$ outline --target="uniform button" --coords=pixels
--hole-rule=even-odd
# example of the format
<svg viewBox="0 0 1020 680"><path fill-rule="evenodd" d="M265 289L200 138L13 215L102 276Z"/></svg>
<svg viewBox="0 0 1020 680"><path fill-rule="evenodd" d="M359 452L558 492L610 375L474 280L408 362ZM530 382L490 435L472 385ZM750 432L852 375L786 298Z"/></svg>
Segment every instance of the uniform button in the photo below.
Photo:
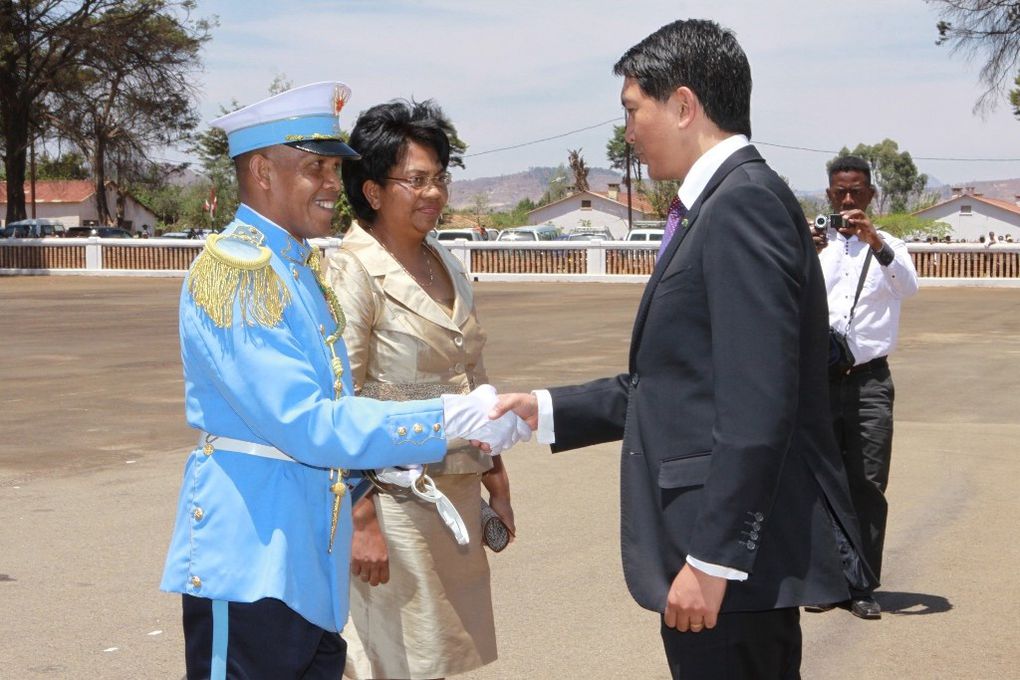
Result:
<svg viewBox="0 0 1020 680"><path fill-rule="evenodd" d="M200 589L202 585L201 579L197 576L193 576L190 580L192 587L196 589Z"/></svg>
<svg viewBox="0 0 1020 680"><path fill-rule="evenodd" d="M459 336L458 336L454 338L454 344L459 347L463 345L463 338Z"/></svg>
<svg viewBox="0 0 1020 680"><path fill-rule="evenodd" d="M424 429L423 425L419 424L416 423L413 427L412 429L415 434L421 434L424 430Z"/></svg>
<svg viewBox="0 0 1020 680"><path fill-rule="evenodd" d="M320 332L321 335L325 336L325 328L324 324L320 324L319 328Z"/></svg>
<svg viewBox="0 0 1020 680"><path fill-rule="evenodd" d="M293 269L292 272L294 280L298 280L299 276L299 271L298 273L297 269Z"/></svg>
<svg viewBox="0 0 1020 680"><path fill-rule="evenodd" d="M403 426L399 427L398 427L397 431L396 431L398 435L399 436L403 437L407 435L407 428Z"/></svg>
<svg viewBox="0 0 1020 680"><path fill-rule="evenodd" d="M754 540L752 541L756 541L759 539L759 535L756 531L752 531L749 535L750 539Z"/></svg>
<svg viewBox="0 0 1020 680"><path fill-rule="evenodd" d="M757 521L752 524L752 530L757 531L761 530L761 524Z"/></svg>
<svg viewBox="0 0 1020 680"><path fill-rule="evenodd" d="M204 512L201 507L196 507L193 512L193 518L197 521L201 521L204 516Z"/></svg>
<svg viewBox="0 0 1020 680"><path fill-rule="evenodd" d="M438 433L441 429L441 425L439 423L435 423L433 426L433 431Z"/></svg>
<svg viewBox="0 0 1020 680"><path fill-rule="evenodd" d="M640 377L638 373L634 373L631 377L631 386L633 387L637 387L639 383L640 379Z"/></svg>
<svg viewBox="0 0 1020 680"><path fill-rule="evenodd" d="M459 362L455 364L453 368L456 373L463 373L464 371L464 366L463 364Z"/></svg>
<svg viewBox="0 0 1020 680"><path fill-rule="evenodd" d="M759 513L755 513L754 517L757 522L761 522L764 520L764 516L762 513L758 512Z"/></svg>
<svg viewBox="0 0 1020 680"><path fill-rule="evenodd" d="M211 443L206 443L203 447L203 452L207 457L213 454L215 450Z"/></svg>
<svg viewBox="0 0 1020 680"><path fill-rule="evenodd" d="M748 540L746 544L747 550L751 551L755 550L757 546L755 542Z"/></svg>

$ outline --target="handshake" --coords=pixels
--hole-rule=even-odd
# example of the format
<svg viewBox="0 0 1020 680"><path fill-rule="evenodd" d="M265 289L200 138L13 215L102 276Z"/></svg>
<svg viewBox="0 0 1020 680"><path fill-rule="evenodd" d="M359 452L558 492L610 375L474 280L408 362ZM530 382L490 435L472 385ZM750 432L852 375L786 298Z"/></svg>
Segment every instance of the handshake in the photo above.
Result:
<svg viewBox="0 0 1020 680"><path fill-rule="evenodd" d="M498 397L495 388L487 384L479 387L466 395L442 395L446 433L448 439L459 438L467 439L477 444L490 455L499 455L521 441L530 441L533 427L537 424L537 413L530 418L531 426L510 408L516 408L517 404Z"/></svg>

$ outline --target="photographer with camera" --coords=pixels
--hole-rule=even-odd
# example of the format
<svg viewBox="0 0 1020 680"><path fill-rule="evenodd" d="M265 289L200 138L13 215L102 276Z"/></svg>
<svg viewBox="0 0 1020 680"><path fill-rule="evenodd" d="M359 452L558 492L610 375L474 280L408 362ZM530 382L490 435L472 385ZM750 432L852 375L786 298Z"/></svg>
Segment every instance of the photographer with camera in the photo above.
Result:
<svg viewBox="0 0 1020 680"><path fill-rule="evenodd" d="M852 500L860 521L865 557L877 577L881 576L882 553L888 509L884 494L888 481L892 445L894 388L887 359L897 342L901 301L918 291L917 274L904 242L876 228L865 212L875 193L869 164L859 157L843 156L833 161L828 168L829 184L826 193L834 214L815 219L815 241L827 288L830 328L830 402L836 439L844 459ZM853 597L846 605L854 615L866 619L880 619L882 610L870 592L851 591ZM809 611L827 611L833 604L805 608Z"/></svg>

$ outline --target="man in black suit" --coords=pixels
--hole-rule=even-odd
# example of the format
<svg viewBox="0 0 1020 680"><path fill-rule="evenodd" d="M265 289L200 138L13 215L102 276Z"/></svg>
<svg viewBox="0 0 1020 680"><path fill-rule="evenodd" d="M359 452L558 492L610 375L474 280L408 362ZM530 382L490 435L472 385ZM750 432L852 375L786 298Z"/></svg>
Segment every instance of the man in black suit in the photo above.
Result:
<svg viewBox="0 0 1020 680"><path fill-rule="evenodd" d="M732 33L709 21L688 20L668 24L626 52L613 70L624 78L622 100L627 116L626 138L656 180L682 180L659 258L636 314L627 373L581 385L503 396L493 415L513 408L556 452L621 439L621 535L624 573L631 593L641 606L662 614L662 636L672 674L684 678L799 678L801 645L798 605L848 598L848 581L867 582L872 576L858 556L859 537L842 464L831 432L827 379L828 327L825 289L807 222L792 192L749 143L751 78L749 63Z"/></svg>

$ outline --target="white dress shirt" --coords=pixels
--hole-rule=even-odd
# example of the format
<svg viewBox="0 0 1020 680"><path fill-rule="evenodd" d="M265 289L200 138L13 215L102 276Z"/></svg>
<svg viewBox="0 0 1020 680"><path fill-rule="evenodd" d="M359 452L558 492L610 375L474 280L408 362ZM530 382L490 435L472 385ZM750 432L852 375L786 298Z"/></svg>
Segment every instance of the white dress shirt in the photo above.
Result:
<svg viewBox="0 0 1020 680"><path fill-rule="evenodd" d="M897 343L901 301L917 292L918 286L916 271L906 245L903 241L881 230L877 232L894 255L889 265L883 266L876 257L872 257L860 296L854 311L852 326L847 334L847 325L866 255L870 247L855 235L848 238L831 229L828 234L828 244L819 254L827 291L830 325L836 330L847 335L856 366L887 355L895 349Z"/></svg>
<svg viewBox="0 0 1020 680"><path fill-rule="evenodd" d="M693 165L678 190L678 196L685 207L691 208L703 192L712 176L732 154L749 144L748 137L738 134L727 138L706 151ZM539 443L550 444L555 443L555 435L551 394L546 390L534 390L538 403L538 426L536 432ZM711 575L732 580L746 580L748 576L746 572L702 561L688 554L687 561L691 566Z"/></svg>

